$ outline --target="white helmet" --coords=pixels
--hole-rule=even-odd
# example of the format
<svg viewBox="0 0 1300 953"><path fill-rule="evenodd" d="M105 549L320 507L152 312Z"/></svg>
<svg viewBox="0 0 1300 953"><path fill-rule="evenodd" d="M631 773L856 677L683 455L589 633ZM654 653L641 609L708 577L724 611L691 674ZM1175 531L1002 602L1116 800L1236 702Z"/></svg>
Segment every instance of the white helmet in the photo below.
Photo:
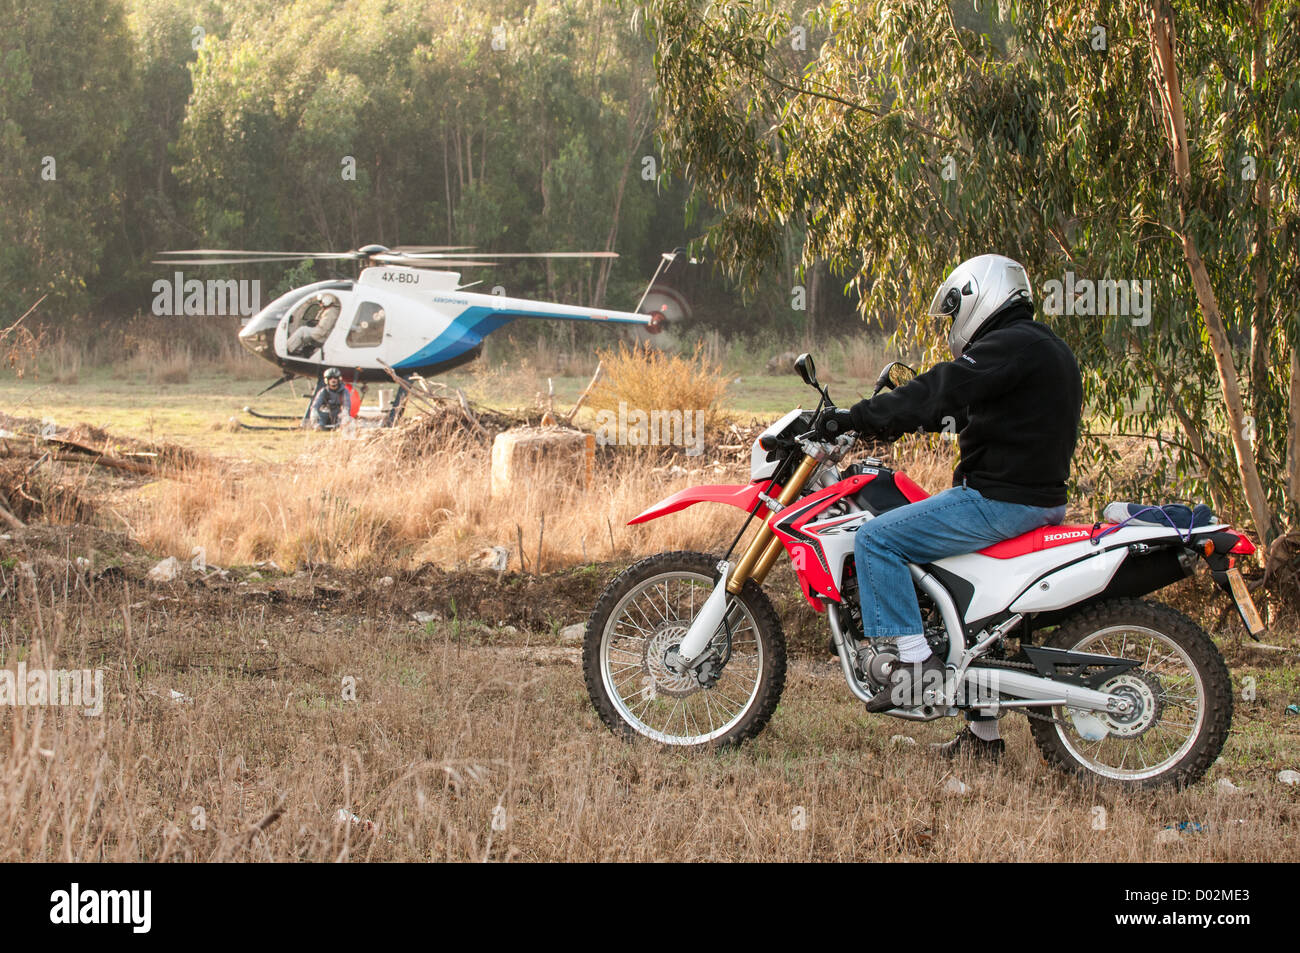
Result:
<svg viewBox="0 0 1300 953"><path fill-rule="evenodd" d="M959 357L982 325L1008 305L1021 301L1032 304L1032 290L1023 266L1011 259L1000 255L988 254L969 259L954 269L939 288L929 308L930 316L953 318L948 341L954 359Z"/></svg>

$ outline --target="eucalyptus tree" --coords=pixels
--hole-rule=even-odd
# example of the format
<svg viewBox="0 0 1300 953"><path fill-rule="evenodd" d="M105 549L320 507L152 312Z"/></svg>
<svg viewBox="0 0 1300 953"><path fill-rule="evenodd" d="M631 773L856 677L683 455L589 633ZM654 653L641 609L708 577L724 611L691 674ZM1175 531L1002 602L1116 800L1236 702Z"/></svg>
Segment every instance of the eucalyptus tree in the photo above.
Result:
<svg viewBox="0 0 1300 953"><path fill-rule="evenodd" d="M783 235L793 226L805 231L804 261L824 259L862 293L866 311L885 307L915 313L947 269L967 255L996 250L1023 260L1059 314L1047 318L1073 344L1086 376L1091 435L1135 435L1146 446L1141 461L1120 458L1113 442L1090 438L1084 450L1108 474L1101 489L1133 491L1169 476L1190 494L1208 493L1223 512L1249 518L1269 541L1300 517L1300 364L1297 360L1297 117L1300 29L1295 6L1281 3L1165 2L1011 0L983 10L932 0L833 1L812 8L777 0L701 4L690 0L652 0L639 11L654 45L661 141L667 159L721 215L705 240L714 255L752 283L778 258ZM900 327L934 344L937 329L914 317Z"/></svg>

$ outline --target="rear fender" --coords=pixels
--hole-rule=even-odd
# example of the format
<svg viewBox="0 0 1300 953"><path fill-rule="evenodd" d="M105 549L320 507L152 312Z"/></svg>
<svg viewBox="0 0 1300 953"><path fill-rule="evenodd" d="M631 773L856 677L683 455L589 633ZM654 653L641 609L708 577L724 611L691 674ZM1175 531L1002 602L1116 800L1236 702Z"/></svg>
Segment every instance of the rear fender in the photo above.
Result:
<svg viewBox="0 0 1300 953"><path fill-rule="evenodd" d="M752 512L766 481L742 485L710 485L690 487L677 492L651 506L629 521L629 525L643 523L684 509L701 502L722 503ZM779 494L781 488L773 487L772 494Z"/></svg>

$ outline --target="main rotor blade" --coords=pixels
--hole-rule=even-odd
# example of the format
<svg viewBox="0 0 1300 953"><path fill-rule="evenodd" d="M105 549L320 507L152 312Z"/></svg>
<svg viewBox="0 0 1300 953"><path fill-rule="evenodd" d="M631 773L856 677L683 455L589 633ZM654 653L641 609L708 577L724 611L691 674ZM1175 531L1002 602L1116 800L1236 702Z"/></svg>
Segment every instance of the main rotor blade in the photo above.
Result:
<svg viewBox="0 0 1300 953"><path fill-rule="evenodd" d="M390 248L389 251L395 254L405 254L435 252L444 252L468 250L472 250L475 246L456 245L445 245L441 246L429 245L402 245Z"/></svg>
<svg viewBox="0 0 1300 953"><path fill-rule="evenodd" d="M494 259L565 258L573 259L590 258L606 259L619 257L617 253L608 251L598 251L596 252L548 252L526 253L472 253L458 254L453 257L464 259ZM434 254L410 254L402 257L414 259L436 259L454 256Z"/></svg>
<svg viewBox="0 0 1300 953"><path fill-rule="evenodd" d="M318 260L319 256L309 255L294 256L230 258L226 259L213 258L183 259L154 259L151 264L168 266L175 265L193 265L202 266L248 264L288 263L293 262ZM341 259L349 256L329 256L335 260Z"/></svg>
<svg viewBox="0 0 1300 953"><path fill-rule="evenodd" d="M376 255L371 259L380 264L414 268L438 269L484 267L492 265L492 261L477 260L471 261L452 258L424 259L415 259L403 256Z"/></svg>
<svg viewBox="0 0 1300 953"><path fill-rule="evenodd" d="M157 252L158 255L194 255L217 256L253 256L277 258L292 257L302 258L347 259L361 257L358 252L313 252L291 251L243 250L235 249L189 249L187 250L168 250Z"/></svg>

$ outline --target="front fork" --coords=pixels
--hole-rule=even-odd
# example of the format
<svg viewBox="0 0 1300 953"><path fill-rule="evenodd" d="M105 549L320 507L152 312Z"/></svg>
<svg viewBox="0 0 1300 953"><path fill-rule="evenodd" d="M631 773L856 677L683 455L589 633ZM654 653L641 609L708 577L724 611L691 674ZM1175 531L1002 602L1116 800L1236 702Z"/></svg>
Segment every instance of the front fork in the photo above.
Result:
<svg viewBox="0 0 1300 953"><path fill-rule="evenodd" d="M690 668L705 651L723 623L733 597L739 595L750 578L761 586L782 548L782 541L774 535L769 520L774 515L770 512L739 560L733 565L723 560L719 565L721 572L719 580L678 647L678 665L685 669ZM821 461L806 453L803 459L775 502L782 508L795 500Z"/></svg>

